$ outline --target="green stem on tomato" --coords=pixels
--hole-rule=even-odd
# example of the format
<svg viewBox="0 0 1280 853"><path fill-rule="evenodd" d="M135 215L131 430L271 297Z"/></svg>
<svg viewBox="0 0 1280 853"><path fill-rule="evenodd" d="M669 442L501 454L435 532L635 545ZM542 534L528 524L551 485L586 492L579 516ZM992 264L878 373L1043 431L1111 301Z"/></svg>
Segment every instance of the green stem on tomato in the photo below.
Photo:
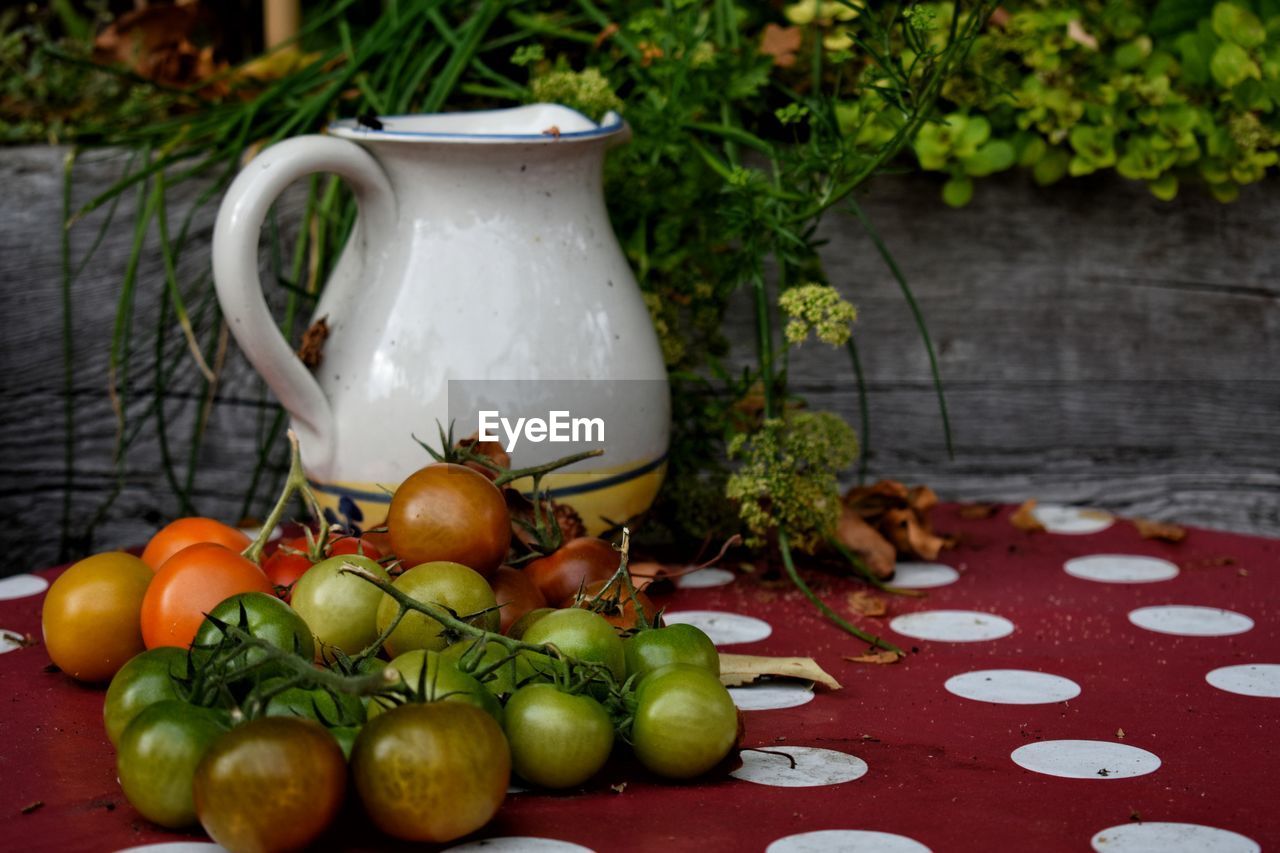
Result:
<svg viewBox="0 0 1280 853"><path fill-rule="evenodd" d="M513 481L527 477L540 477L545 474L586 459L601 456L604 451L600 449L595 449L578 453L536 466L520 469L508 469L499 474L494 481L495 486L500 487Z"/></svg>
<svg viewBox="0 0 1280 853"><path fill-rule="evenodd" d="M279 497L254 541L241 554L256 564L260 564L263 551L273 532L282 519L294 494L299 492L308 509L321 524L323 515L319 502L309 484L302 466L297 435L290 429L287 436L290 443L290 466L284 486Z"/></svg>
<svg viewBox="0 0 1280 853"><path fill-rule="evenodd" d="M786 571L793 584L831 621L843 630L867 642L873 646L902 655L906 654L901 649L880 637L871 635L853 625L838 614L819 597L811 589L800 576L794 564L789 545L789 541L785 530L778 528L778 544Z"/></svg>

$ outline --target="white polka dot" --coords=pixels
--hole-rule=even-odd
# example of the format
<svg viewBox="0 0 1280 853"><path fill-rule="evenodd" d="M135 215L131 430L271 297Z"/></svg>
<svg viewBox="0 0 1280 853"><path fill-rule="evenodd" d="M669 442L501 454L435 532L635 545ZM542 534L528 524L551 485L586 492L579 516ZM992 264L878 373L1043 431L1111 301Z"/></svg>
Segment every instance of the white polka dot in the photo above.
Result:
<svg viewBox="0 0 1280 853"><path fill-rule="evenodd" d="M1185 605L1165 605L1139 608L1128 613L1129 622L1137 626L1154 632L1182 636L1205 637L1237 635L1253 629L1253 620L1241 614L1219 608Z"/></svg>
<svg viewBox="0 0 1280 853"><path fill-rule="evenodd" d="M1280 698L1280 664L1245 664L1222 667L1214 670L1206 674L1206 681L1211 685L1224 691L1247 696L1269 698Z"/></svg>
<svg viewBox="0 0 1280 853"><path fill-rule="evenodd" d="M1068 701L1081 693L1080 686L1070 679L1045 673L1023 670L982 670L969 672L954 676L945 682L945 689L958 696L977 701L1001 704L1042 704Z"/></svg>
<svg viewBox="0 0 1280 853"><path fill-rule="evenodd" d="M727 585L733 582L735 576L733 572L724 569L714 568L703 568L686 575L679 576L675 580L676 586L683 589L708 588Z"/></svg>
<svg viewBox="0 0 1280 853"><path fill-rule="evenodd" d="M219 844L213 844L208 841L161 841L161 844L141 844L136 847L131 847L116 851L116 853L227 853L227 848Z"/></svg>
<svg viewBox="0 0 1280 853"><path fill-rule="evenodd" d="M1106 779L1135 777L1153 772L1160 767L1161 761L1156 755L1140 748L1106 741L1082 740L1052 740L1028 744L1013 751L1010 756L1014 763L1028 770L1052 776L1081 779Z"/></svg>
<svg viewBox="0 0 1280 853"><path fill-rule="evenodd" d="M33 596L39 594L48 588L49 582L44 578L30 574L20 574L0 580L0 600L10 600Z"/></svg>
<svg viewBox="0 0 1280 853"><path fill-rule="evenodd" d="M0 654L10 652L23 647L23 636L18 633L3 629L0 629Z"/></svg>
<svg viewBox="0 0 1280 853"><path fill-rule="evenodd" d="M1049 533L1076 535L1092 534L1106 529L1114 523L1114 519L1110 514L1100 510L1079 508L1052 504L1037 505L1031 512Z"/></svg>
<svg viewBox="0 0 1280 853"><path fill-rule="evenodd" d="M1009 620L993 614L975 611L947 610L938 610L904 614L893 619L890 623L890 628L900 634L917 639L947 642L973 642L999 639L1013 633L1015 626Z"/></svg>
<svg viewBox="0 0 1280 853"><path fill-rule="evenodd" d="M1086 580L1109 583L1148 583L1169 580L1178 576L1180 570L1172 562L1152 557L1103 554L1069 559L1064 565L1065 572L1074 577Z"/></svg>
<svg viewBox="0 0 1280 853"><path fill-rule="evenodd" d="M1108 853L1216 853L1258 853L1262 848L1250 838L1227 830L1197 824L1166 822L1144 822L1118 825L1096 833L1091 840L1093 850Z"/></svg>
<svg viewBox="0 0 1280 853"><path fill-rule="evenodd" d="M810 787L840 784L861 778L868 770L866 763L855 756L829 749L795 746L771 746L766 748L741 751L742 766L729 774L736 778L758 784L780 787Z"/></svg>
<svg viewBox="0 0 1280 853"><path fill-rule="evenodd" d="M734 613L714 611L694 611L665 612L662 617L667 624L689 624L702 629L716 646L753 642L765 639L771 635L772 629L768 623L756 618Z"/></svg>
<svg viewBox="0 0 1280 853"><path fill-rule="evenodd" d="M483 839L448 848L449 851L496 851L496 853L593 853L592 849L574 843L547 838L524 836L509 836Z"/></svg>
<svg viewBox="0 0 1280 853"><path fill-rule="evenodd" d="M919 562L899 562L896 567L895 573L889 584L895 587L911 589L934 588L949 585L959 579L959 573L953 568L943 564Z"/></svg>
<svg viewBox="0 0 1280 853"><path fill-rule="evenodd" d="M814 697L813 689L809 686L797 684L760 684L740 687L730 687L728 691L737 707L745 711L774 710L796 707L809 703Z"/></svg>
<svg viewBox="0 0 1280 853"><path fill-rule="evenodd" d="M851 853L932 853L928 847L908 837L884 832L861 830L824 830L796 834L779 839L768 846L765 853L840 853L844 851Z"/></svg>

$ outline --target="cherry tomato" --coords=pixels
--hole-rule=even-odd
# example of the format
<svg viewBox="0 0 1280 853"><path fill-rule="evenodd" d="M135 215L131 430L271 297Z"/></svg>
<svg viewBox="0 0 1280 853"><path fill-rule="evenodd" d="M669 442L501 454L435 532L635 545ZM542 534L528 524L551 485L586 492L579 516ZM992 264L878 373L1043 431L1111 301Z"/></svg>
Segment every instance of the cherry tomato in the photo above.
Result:
<svg viewBox="0 0 1280 853"><path fill-rule="evenodd" d="M580 785L596 774L604 765L610 754L614 739L613 725L604 708L591 696L567 694L551 684L531 684L519 689L507 703L505 729L510 743L513 768L518 775L535 784L549 788L566 788Z"/></svg>
<svg viewBox="0 0 1280 853"><path fill-rule="evenodd" d="M541 607L527 613L515 622L507 631L506 634L514 639L522 639L529 628L548 614L554 612L556 608L545 607Z"/></svg>
<svg viewBox="0 0 1280 853"><path fill-rule="evenodd" d="M505 559L510 544L511 528L510 516L501 491L482 475L464 466L440 462L420 469L401 484L393 495L388 512L387 525L393 552L407 565L438 561L459 562L487 577L493 574Z"/></svg>
<svg viewBox="0 0 1280 853"><path fill-rule="evenodd" d="M609 580L598 580L587 584L580 594L575 594L561 603L561 607L576 607L593 610L605 618L610 624L623 629L632 629L640 626L636 604L644 615L645 624L652 626L657 620L658 608L644 592L636 591L634 601L625 590L615 586L608 591L603 599L599 597Z"/></svg>
<svg viewBox="0 0 1280 853"><path fill-rule="evenodd" d="M139 629L139 615L151 579L151 570L138 558L122 552L109 552L89 557L75 564L54 581L45 597L42 612L42 626L44 642L52 662L79 681L95 682L108 680L129 660L144 649L143 636Z"/></svg>
<svg viewBox="0 0 1280 853"><path fill-rule="evenodd" d="M340 810L346 791L346 764L339 744L325 729L313 721L295 717L267 717L250 721L221 736L209 747L194 773L193 798L201 825L215 842L233 851L283 851L303 849L321 836Z"/></svg>
<svg viewBox="0 0 1280 853"><path fill-rule="evenodd" d="M198 763L211 743L229 728L227 722L219 712L174 700L162 700L143 709L123 731L118 745L117 774L122 788L129 802L148 820L165 827L180 828L195 823L196 812L192 797L192 783Z"/></svg>
<svg viewBox="0 0 1280 853"><path fill-rule="evenodd" d="M500 632L505 634L513 624L530 611L548 605L545 597L525 572L508 566L501 566L490 580L495 595L495 599L500 608Z"/></svg>
<svg viewBox="0 0 1280 853"><path fill-rule="evenodd" d="M725 758L736 742L738 730L737 710L728 692L714 675L702 667L689 664L675 663L650 673L641 680L636 692L636 707L632 729L632 744L636 756L646 768L664 777L679 779L691 778L707 772Z"/></svg>
<svg viewBox="0 0 1280 853"><path fill-rule="evenodd" d="M314 565L307 552L308 544L305 536L284 540L271 555L265 559L261 568L276 588L288 588L281 597L291 602L294 584ZM354 555L368 557L375 562L383 556L380 549L365 539L331 531L329 540L323 550L325 558L341 555Z"/></svg>
<svg viewBox="0 0 1280 853"><path fill-rule="evenodd" d="M628 675L642 676L671 663L684 663L702 667L718 677L720 672L719 654L713 643L706 634L695 626L684 624L675 624L660 628L641 631L623 641L627 671Z"/></svg>
<svg viewBox="0 0 1280 853"><path fill-rule="evenodd" d="M322 688L311 689L295 686L283 690L271 696L265 708L265 716L293 716L312 720L328 728L361 725L366 719L365 707L360 697L350 694L334 693ZM279 679L271 679L261 685L262 690L270 692L281 683Z"/></svg>
<svg viewBox="0 0 1280 853"><path fill-rule="evenodd" d="M569 541L556 551L549 555L530 562L524 570L549 602L560 602L576 594L579 590L592 582L611 578L619 567L620 559L618 552L606 541L590 537L580 537Z"/></svg>
<svg viewBox="0 0 1280 853"><path fill-rule="evenodd" d="M376 586L356 576L341 572L346 565L359 566L386 582L391 580L385 569L370 558L352 555L332 557L314 565L294 584L291 606L309 625L319 645L322 656L325 646L341 649L345 654L354 656L373 643L379 635L377 620L378 606L385 595Z"/></svg>
<svg viewBox="0 0 1280 853"><path fill-rule="evenodd" d="M480 682L495 696L508 696L515 692L518 686L535 674L534 670L527 657L523 655L511 656L501 644L491 641L486 643L484 651L475 663L477 669L490 667L506 660ZM446 648L440 653L441 657L455 664L461 670L465 662L471 660L473 655L469 654L474 646L474 641L463 640Z"/></svg>
<svg viewBox="0 0 1280 853"><path fill-rule="evenodd" d="M378 828L392 836L409 841L447 842L475 831L490 820L503 802L510 779L510 751L501 729L491 716L465 703L441 702L429 704L404 704L368 721L355 741L350 764L354 783L365 810Z"/></svg>
<svg viewBox="0 0 1280 853"><path fill-rule="evenodd" d="M523 641L530 644L551 644L567 655L585 661L591 661L605 664L616 679L622 680L625 670L625 659L622 642L610 624L598 614L579 609L564 609L551 612L537 622L524 633ZM539 662L531 657L535 669L539 667Z"/></svg>
<svg viewBox="0 0 1280 853"><path fill-rule="evenodd" d="M500 724L504 716L502 706L490 691L471 675L461 672L452 661L433 651L415 650L397 656L387 666L399 674L403 685L418 694L417 698L424 702L453 701L469 704L488 712ZM368 710L370 717L376 716L395 704L381 697L375 697Z"/></svg>
<svg viewBox="0 0 1280 853"><path fill-rule="evenodd" d="M181 700L174 678L183 678L187 672L187 653L183 650L171 647L161 647L141 652L127 662L112 679L106 693L103 711L104 725L109 739L113 745L118 745L124 729L144 708L163 700Z"/></svg>
<svg viewBox="0 0 1280 853"><path fill-rule="evenodd" d="M162 646L189 647L204 620L204 615L225 599L238 593L252 591L273 594L274 590L270 582L256 565L236 552L214 543L199 543L188 547L170 557L155 574L142 603L141 614L142 635L147 648Z"/></svg>
<svg viewBox="0 0 1280 853"><path fill-rule="evenodd" d="M309 660L314 658L315 652L312 632L305 621L285 603L272 595L256 591L236 594L220 602L208 614L212 618L229 625L240 627L243 613L244 628L248 633L282 650L296 653ZM192 651L198 660L205 659L209 649L217 647L223 637L222 629L209 619L203 621L195 636L194 645L199 651ZM258 649L249 649L242 660L246 666L262 662L268 654Z"/></svg>
<svg viewBox="0 0 1280 853"><path fill-rule="evenodd" d="M467 566L453 562L438 561L415 566L394 579L394 586L419 602L439 604L464 618L478 613L471 623L490 631L495 631L500 623L493 592L486 580ZM387 651L393 655L416 649L441 650L446 644L446 638L441 635L442 627L439 622L415 611L410 611L391 634L386 644ZM383 594L376 614L378 634L388 628L400 607L391 596Z"/></svg>
<svg viewBox="0 0 1280 853"><path fill-rule="evenodd" d="M157 571L173 555L191 545L199 543L216 543L236 552L241 552L249 546L251 539L241 531L216 520L202 517L183 517L175 520L154 534L143 551L142 559L153 571Z"/></svg>

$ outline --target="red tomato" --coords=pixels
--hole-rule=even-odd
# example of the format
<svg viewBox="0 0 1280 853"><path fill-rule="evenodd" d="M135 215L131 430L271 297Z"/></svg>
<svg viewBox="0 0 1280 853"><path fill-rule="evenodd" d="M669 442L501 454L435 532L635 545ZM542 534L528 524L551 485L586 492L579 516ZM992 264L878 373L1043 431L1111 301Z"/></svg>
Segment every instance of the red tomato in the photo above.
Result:
<svg viewBox="0 0 1280 853"><path fill-rule="evenodd" d="M625 590L616 586L610 589L605 599L597 604L595 600L608 582L607 580L598 580L587 584L582 593L571 596L561 603L560 607L576 607L595 611L616 627L627 629L638 627L636 608L637 601L644 615L647 626L653 627L659 609L644 592L637 590L634 603Z"/></svg>
<svg viewBox="0 0 1280 853"><path fill-rule="evenodd" d="M213 519L201 517L183 517L175 520L156 533L147 544L140 559L156 572L171 556L191 545L199 543L216 543L236 552L243 551L251 543L249 537L239 530Z"/></svg>
<svg viewBox="0 0 1280 853"><path fill-rule="evenodd" d="M291 588L281 596L287 601L291 599L292 586L313 564L307 553L308 544L306 536L289 538L281 542L273 553L263 562L262 569L274 586ZM381 550L367 540L344 534L331 533L324 556L350 555L359 554L377 561L383 556Z"/></svg>
<svg viewBox="0 0 1280 853"><path fill-rule="evenodd" d="M190 645L204 619L204 615L230 596L245 592L256 591L274 595L274 587L260 568L237 552L215 543L199 543L179 551L163 564L156 573L142 601L141 614L142 635L148 649L164 646L186 647Z"/></svg>
<svg viewBox="0 0 1280 853"><path fill-rule="evenodd" d="M584 586L598 580L608 580L616 571L620 562L619 555L607 541L590 537L581 537L569 541L550 555L531 562L524 570L549 602L560 602L574 595Z"/></svg>
<svg viewBox="0 0 1280 853"><path fill-rule="evenodd" d="M503 494L488 479L467 467L450 463L437 463L416 471L398 487L388 508L387 525L393 552L408 566L441 561L461 563L487 578L493 574L506 558L511 536L511 521Z"/></svg>
<svg viewBox="0 0 1280 853"><path fill-rule="evenodd" d="M509 628L526 613L547 606L546 599L526 573L520 570L507 566L499 568L490 581L500 613L500 632L506 634Z"/></svg>

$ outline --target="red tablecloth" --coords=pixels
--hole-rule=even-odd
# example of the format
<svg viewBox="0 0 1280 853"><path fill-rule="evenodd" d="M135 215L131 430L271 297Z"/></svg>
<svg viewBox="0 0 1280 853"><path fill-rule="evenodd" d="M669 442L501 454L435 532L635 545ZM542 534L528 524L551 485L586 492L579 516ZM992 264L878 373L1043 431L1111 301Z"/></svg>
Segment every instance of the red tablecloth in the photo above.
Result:
<svg viewBox="0 0 1280 853"><path fill-rule="evenodd" d="M808 848L779 844L775 849L916 851L910 840L936 851L1143 849L1132 844L1163 833L1198 850L1246 850L1280 845L1277 772L1280 751L1280 698L1230 692L1206 681L1209 672L1237 665L1249 692L1275 692L1274 665L1280 665L1280 541L1194 529L1180 545L1145 540L1125 521L1088 535L1021 532L1009 524L1007 509L986 520L961 519L954 507L942 507L935 525L961 539L938 560L958 570L958 579L920 598L890 598L886 617L856 619L913 652L896 666L846 662L866 647L824 622L790 587L742 575L724 586L680 589L665 603L668 611L713 611L757 617L772 629L764 640L724 646L730 652L812 656L845 686L796 707L748 712L746 744L772 751L744 753L745 762L765 775L764 783L728 776L682 785L658 782L626 763L613 764L588 789L566 794L516 793L477 838L523 836L572 842L595 850L761 851L781 839L825 829L864 832L810 837ZM121 795L100 718L102 693L45 670L47 655L39 645L0 654L4 709L0 716L0 849L108 850L199 837L160 831L140 818ZM1060 677L1043 685L1023 679L1013 687L1080 690L1074 698L1037 704L1005 704L966 698L953 676L986 670L1028 670ZM990 613L1008 620L1013 631L997 639L957 642L907 637L890 626L917 633L894 618L922 610ZM40 594L0 601L0 628L39 639ZM1076 576L1135 572L1149 578L1172 574L1166 563L1087 562L1065 571L1067 560L1094 555L1156 556L1176 567L1176 577L1139 583L1108 582ZM810 579L836 608L849 613L848 595L861 585L815 573ZM332 846L393 846L352 816ZM1022 764L1078 758L1074 779L1019 766L1012 753L1033 743L1046 754L1017 754ZM1144 611L1154 628L1213 632L1208 637L1165 633L1133 624L1133 610L1172 605L1210 609ZM958 629L998 632L1003 623L986 615L959 616ZM978 690L1001 686L1000 676L978 675L967 680ZM780 751L796 746L823 750L798 754L795 772ZM823 781L833 783L786 788L778 782ZM1159 827L1162 822L1189 824L1213 829Z"/></svg>

